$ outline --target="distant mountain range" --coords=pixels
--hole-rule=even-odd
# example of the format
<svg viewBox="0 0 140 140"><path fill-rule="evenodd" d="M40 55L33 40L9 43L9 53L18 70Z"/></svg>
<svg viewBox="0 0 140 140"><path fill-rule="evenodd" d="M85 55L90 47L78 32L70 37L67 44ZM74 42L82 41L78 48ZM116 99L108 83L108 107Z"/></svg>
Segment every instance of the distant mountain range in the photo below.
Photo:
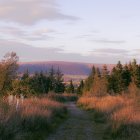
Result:
<svg viewBox="0 0 140 140"><path fill-rule="evenodd" d="M33 73L37 71L39 72L40 71L49 71L49 69L51 69L52 66L54 69L58 69L59 68L65 76L66 75L80 75L85 76L89 75L90 72L93 65L96 67L102 68L103 64L96 64L86 63L70 62L54 61L49 61L45 62L25 62L19 63L20 67L19 68L19 72L22 73L26 70L28 69L30 73ZM107 65L109 70L111 70L112 69L114 65L113 64L109 64Z"/></svg>

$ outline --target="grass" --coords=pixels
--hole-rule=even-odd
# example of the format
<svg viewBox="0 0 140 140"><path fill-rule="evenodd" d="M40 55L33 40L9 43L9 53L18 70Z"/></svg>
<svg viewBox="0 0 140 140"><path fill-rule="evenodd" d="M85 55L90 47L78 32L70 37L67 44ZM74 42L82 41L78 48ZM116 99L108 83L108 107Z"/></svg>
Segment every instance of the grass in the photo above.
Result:
<svg viewBox="0 0 140 140"><path fill-rule="evenodd" d="M139 97L135 98L131 98L127 96L111 96L107 95L109 96L99 97L90 97L84 96L86 97L81 97L78 101L78 105L88 110L92 110L94 118L94 120L97 124L97 127L102 128L100 129L104 128L104 135L101 137L104 137L104 139L108 139L127 140L135 140L140 139L140 103Z"/></svg>
<svg viewBox="0 0 140 140"><path fill-rule="evenodd" d="M4 101L0 101L0 140L25 140L25 139L32 140L41 140L55 128L65 117L66 113L66 107L62 103L48 99L48 98L36 98L32 99L25 99L23 103L20 103L20 104L16 110L16 104L14 101L13 103L9 105L8 102Z"/></svg>
<svg viewBox="0 0 140 140"><path fill-rule="evenodd" d="M60 102L64 102L62 103L72 101L77 101L78 97L76 94L70 93L72 94L68 93L60 94L53 93L49 93L47 96L47 98L52 99L50 100L54 100Z"/></svg>

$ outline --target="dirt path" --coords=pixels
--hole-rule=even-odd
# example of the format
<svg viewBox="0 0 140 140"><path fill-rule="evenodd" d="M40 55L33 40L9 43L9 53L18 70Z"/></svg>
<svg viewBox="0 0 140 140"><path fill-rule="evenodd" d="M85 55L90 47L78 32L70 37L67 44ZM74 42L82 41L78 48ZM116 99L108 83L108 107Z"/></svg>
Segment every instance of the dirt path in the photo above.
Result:
<svg viewBox="0 0 140 140"><path fill-rule="evenodd" d="M57 132L55 132L49 136L46 140L95 140L93 130L94 129L92 124L86 111L84 111L80 109L73 103L70 103L67 105L69 113L69 118L55 131Z"/></svg>

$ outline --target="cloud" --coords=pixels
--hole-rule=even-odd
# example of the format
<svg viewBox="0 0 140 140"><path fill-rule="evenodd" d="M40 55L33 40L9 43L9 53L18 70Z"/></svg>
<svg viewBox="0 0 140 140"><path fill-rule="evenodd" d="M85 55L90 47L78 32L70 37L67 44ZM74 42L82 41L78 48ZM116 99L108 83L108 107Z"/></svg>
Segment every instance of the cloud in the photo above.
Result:
<svg viewBox="0 0 140 140"><path fill-rule="evenodd" d="M100 33L100 31L96 29L95 29L91 31L86 33L85 35L85 32L80 34L81 35L79 35L74 38L81 39L88 39L89 41L89 38L94 38L92 37Z"/></svg>
<svg viewBox="0 0 140 140"><path fill-rule="evenodd" d="M134 58L136 57L140 58L140 49L134 49L132 53L131 52L131 56Z"/></svg>
<svg viewBox="0 0 140 140"><path fill-rule="evenodd" d="M93 39L92 41L96 43L109 44L123 44L127 42L123 40L116 40L102 39Z"/></svg>
<svg viewBox="0 0 140 140"><path fill-rule="evenodd" d="M12 51L16 52L19 56L20 57L20 61L50 61L50 60L54 61L52 60L65 61L63 60L67 61L84 60L82 56L79 54L69 53L65 53L63 49L59 47L60 48L50 48L52 47L42 48L33 47L31 46L26 44L13 41L0 40L0 54L1 58L8 52L12 52Z"/></svg>
<svg viewBox="0 0 140 140"><path fill-rule="evenodd" d="M9 35L20 36L24 36L25 34L26 33L22 30L16 27L0 27L0 33L3 35Z"/></svg>
<svg viewBox="0 0 140 140"><path fill-rule="evenodd" d="M101 49L96 49L92 52L95 53L106 54L110 54L115 55L113 54L119 55L121 55L124 54L122 55L127 54L130 52L128 50L122 49L117 49L107 48L103 48Z"/></svg>
<svg viewBox="0 0 140 140"><path fill-rule="evenodd" d="M32 30L28 28L24 29L24 30L18 27L8 27L4 26L6 27L0 27L0 35L6 38L10 37L10 39L16 39L17 41L17 38L22 39L33 41L52 39L54 37L49 36L51 35L49 34L56 33L56 31L52 29L44 28L36 29L32 29Z"/></svg>
<svg viewBox="0 0 140 140"><path fill-rule="evenodd" d="M32 35L33 34L35 35L39 35L39 36L43 34L52 33L57 32L51 29L45 28L43 28L38 30L33 31Z"/></svg>
<svg viewBox="0 0 140 140"><path fill-rule="evenodd" d="M140 38L140 35L136 35L137 38Z"/></svg>
<svg viewBox="0 0 140 140"><path fill-rule="evenodd" d="M89 55L90 59L92 56L96 61L98 63L102 63L107 64L105 63L115 64L120 60L123 64L127 63L133 59L135 58L135 60L136 58L139 63L140 61L140 50L134 50L136 49L129 50L123 49L119 49L105 48L107 49L103 48L101 49L96 49L92 51L91 52Z"/></svg>
<svg viewBox="0 0 140 140"><path fill-rule="evenodd" d="M57 5L56 0L9 0L0 0L0 19L6 21L14 22L23 24L30 25L34 24L42 20L77 20L78 18L74 16L68 15L62 13L59 7L59 5Z"/></svg>
<svg viewBox="0 0 140 140"><path fill-rule="evenodd" d="M119 60L123 63L124 63L128 62L134 58L136 58L140 63L140 50L130 50L128 51L124 49L109 49L111 48L105 49L97 49L93 51L88 55L84 56L79 53L75 53L65 52L65 49L64 51L63 46L61 46L54 48L50 47L44 48L39 48L31 46L26 44L13 41L1 40L0 41L0 57L4 56L7 52L9 52L13 51L17 53L20 58L20 61L24 62L27 61L65 61L78 62L97 63L107 64L106 63L112 64L116 64L118 61ZM136 54L137 52L137 56Z"/></svg>

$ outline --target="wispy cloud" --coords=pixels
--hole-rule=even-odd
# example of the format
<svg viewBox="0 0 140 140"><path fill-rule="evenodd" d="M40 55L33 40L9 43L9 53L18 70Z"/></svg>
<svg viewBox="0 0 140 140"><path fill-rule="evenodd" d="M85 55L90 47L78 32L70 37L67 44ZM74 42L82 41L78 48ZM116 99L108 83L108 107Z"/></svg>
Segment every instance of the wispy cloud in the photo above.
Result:
<svg viewBox="0 0 140 140"><path fill-rule="evenodd" d="M5 38L14 39L14 38L17 39L21 39L34 41L37 40L35 41L42 40L46 40L54 38L51 35L54 33L58 33L55 30L46 28L32 29L32 30L28 28L24 29L17 27L12 27L8 26L10 27L4 26L6 27L0 27L0 35L4 37L5 35Z"/></svg>
<svg viewBox="0 0 140 140"><path fill-rule="evenodd" d="M58 6L55 0L9 0L0 0L0 19L4 20L2 21L7 21L20 23L22 24L31 25L36 23L42 20L77 20L78 18L74 16L64 14L60 11L59 4Z"/></svg>
<svg viewBox="0 0 140 140"><path fill-rule="evenodd" d="M8 35L17 36L25 36L25 31L22 31L24 30L17 28L19 27L8 27L4 26L6 27L0 27L0 33L4 35Z"/></svg>
<svg viewBox="0 0 140 140"><path fill-rule="evenodd" d="M62 53L63 51L63 49L59 48L50 48L52 47L42 48L32 47L32 46L22 43L14 41L0 40L0 55L1 57L8 52L12 52L13 51L17 53L20 57L20 60L23 61L33 61L46 60L52 58L57 58L58 54Z"/></svg>
<svg viewBox="0 0 140 140"><path fill-rule="evenodd" d="M1 58L8 52L14 51L15 52L19 55L20 59L20 61L50 61L48 60L57 61L84 61L84 57L80 54L76 53L67 53L63 50L63 46L61 49L61 46L56 48L51 47L41 48L34 47L26 44L14 41L0 40L0 56ZM75 59L76 58L78 59Z"/></svg>
<svg viewBox="0 0 140 140"><path fill-rule="evenodd" d="M127 63L131 60L135 58L136 59L140 62L140 50L136 50L134 49L130 50L126 49L118 49L106 48L102 48L100 49L95 49L92 51L91 51L89 55L91 56L89 57L94 56L92 57L96 58L97 62L104 63L116 63L120 60L123 63Z"/></svg>
<svg viewBox="0 0 140 140"><path fill-rule="evenodd" d="M97 49L93 50L93 53L97 53L106 54L110 54L114 55L115 54L120 55L124 54L122 55L130 53L130 51L123 49L117 49L107 48L103 48L101 49Z"/></svg>
<svg viewBox="0 0 140 140"><path fill-rule="evenodd" d="M95 29L96 30L93 30L87 33L80 33L80 35L76 36L77 39L81 39L86 38L86 39L93 38L93 36L95 36L100 33L100 31Z"/></svg>
<svg viewBox="0 0 140 140"><path fill-rule="evenodd" d="M109 44L123 44L127 42L124 40L116 40L102 39L93 39L92 41L96 43Z"/></svg>
<svg viewBox="0 0 140 140"><path fill-rule="evenodd" d="M115 64L120 60L124 63L128 62L133 59L131 58L136 58L139 60L140 60L139 55L140 55L140 51L138 50L130 50L128 51L124 49L109 49L111 48L105 49L96 49L92 51L89 55L84 56L79 53L75 53L65 52L67 51L63 50L63 46L58 47L54 48L53 47L39 48L31 46L26 44L13 41L1 40L0 41L0 53L1 59L3 55L4 56L5 53L13 51L17 52L20 58L20 61L61 61L83 62L94 63L115 63ZM134 51L133 52L133 53L130 52ZM136 54L137 51L137 56Z"/></svg>

